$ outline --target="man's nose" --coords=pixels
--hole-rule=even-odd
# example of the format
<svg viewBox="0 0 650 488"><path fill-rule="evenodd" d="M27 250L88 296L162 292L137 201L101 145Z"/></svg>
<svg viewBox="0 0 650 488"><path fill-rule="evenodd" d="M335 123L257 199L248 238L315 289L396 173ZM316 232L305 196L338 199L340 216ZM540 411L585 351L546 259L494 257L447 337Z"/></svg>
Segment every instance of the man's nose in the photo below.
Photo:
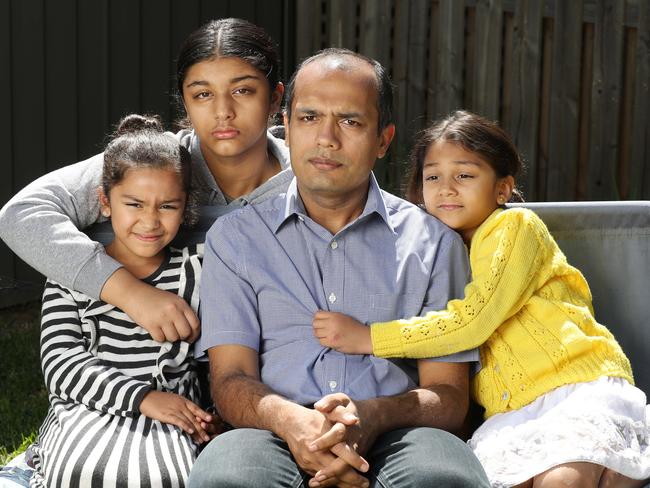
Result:
<svg viewBox="0 0 650 488"><path fill-rule="evenodd" d="M317 142L320 147L334 149L338 149L340 146L340 142L338 132L338 126L336 120L324 119L319 126L317 138Z"/></svg>

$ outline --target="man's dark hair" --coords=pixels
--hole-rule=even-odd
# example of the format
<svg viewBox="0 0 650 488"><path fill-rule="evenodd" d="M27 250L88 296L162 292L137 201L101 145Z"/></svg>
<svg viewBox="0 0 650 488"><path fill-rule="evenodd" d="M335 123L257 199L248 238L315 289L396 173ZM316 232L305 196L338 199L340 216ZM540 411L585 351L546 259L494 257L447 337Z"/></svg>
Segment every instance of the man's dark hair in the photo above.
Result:
<svg viewBox="0 0 650 488"><path fill-rule="evenodd" d="M379 115L378 128L379 133L393 121L392 109L393 99L393 87L388 74L384 67L376 60L350 50L341 48L328 48L318 52L310 57L303 60L296 69L289 82L286 88L285 97L286 102L285 109L288 119L291 119L292 104L295 88L295 82L298 75L302 68L316 61L328 58L334 58L342 60L346 57L352 57L366 62L372 67L376 77L377 97L377 107Z"/></svg>

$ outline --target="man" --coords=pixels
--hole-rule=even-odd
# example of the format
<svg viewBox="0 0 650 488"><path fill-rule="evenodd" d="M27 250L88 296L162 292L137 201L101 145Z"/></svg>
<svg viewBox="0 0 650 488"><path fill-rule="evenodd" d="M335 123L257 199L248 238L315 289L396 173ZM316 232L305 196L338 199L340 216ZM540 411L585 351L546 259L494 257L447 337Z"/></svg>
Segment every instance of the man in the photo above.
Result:
<svg viewBox="0 0 650 488"><path fill-rule="evenodd" d="M209 353L213 397L224 420L239 428L215 438L198 458L189 480L189 486L340 486L344 487L387 486L489 486L481 467L467 446L448 432L460 427L468 408L469 365L478 358L476 350L434 361L401 362L339 353L320 346L310 327L314 313L320 309L346 313L365 323L410 316L445 307L448 300L461 294L469 273L463 245L457 235L415 207L379 189L371 172L377 157L384 157L395 132L390 113L392 98L390 83L382 66L353 52L333 49L322 52L303 62L289 85L285 124L295 178L285 195L219 219L208 234L202 284L202 334L196 351Z"/></svg>

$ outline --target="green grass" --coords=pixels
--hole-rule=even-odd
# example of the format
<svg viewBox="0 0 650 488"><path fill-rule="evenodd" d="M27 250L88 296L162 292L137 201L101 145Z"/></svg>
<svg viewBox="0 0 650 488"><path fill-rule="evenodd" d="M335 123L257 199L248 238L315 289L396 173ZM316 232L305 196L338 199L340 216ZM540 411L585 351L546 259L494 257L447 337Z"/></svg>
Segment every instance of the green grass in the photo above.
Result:
<svg viewBox="0 0 650 488"><path fill-rule="evenodd" d="M43 383L39 355L40 303L35 302L30 304L0 309L0 467L8 460L25 449L34 439L47 410L47 394Z"/></svg>

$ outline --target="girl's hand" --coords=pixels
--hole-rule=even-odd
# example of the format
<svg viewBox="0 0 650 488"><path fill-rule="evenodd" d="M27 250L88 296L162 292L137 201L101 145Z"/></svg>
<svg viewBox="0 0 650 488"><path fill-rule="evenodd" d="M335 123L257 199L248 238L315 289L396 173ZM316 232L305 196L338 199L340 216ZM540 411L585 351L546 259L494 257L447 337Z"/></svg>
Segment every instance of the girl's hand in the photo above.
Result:
<svg viewBox="0 0 650 488"><path fill-rule="evenodd" d="M216 411L217 410L213 407L208 408L212 413L209 414L212 416L212 421L208 422L204 421L201 417L196 417L196 421L200 423L201 426L206 432L211 439L228 430L233 428L223 421Z"/></svg>
<svg viewBox="0 0 650 488"><path fill-rule="evenodd" d="M139 325L148 331L154 340L161 342L166 341L174 342L180 340L191 342L196 340L200 332L200 325L195 313L183 298L170 292L156 288L136 278L125 269L121 268L114 273L107 281L101 293L102 300L118 307L126 313Z"/></svg>
<svg viewBox="0 0 650 488"><path fill-rule="evenodd" d="M151 390L145 396L140 405L140 413L148 417L166 423L177 426L190 435L197 444L211 441L211 437L201 423L213 423L214 416L206 412L191 401L179 395L173 393Z"/></svg>
<svg viewBox="0 0 650 488"><path fill-rule="evenodd" d="M314 336L319 339L320 344L344 353L351 354L372 354L372 344L370 331L369 327L346 315L337 312L317 311L313 320L313 328Z"/></svg>

